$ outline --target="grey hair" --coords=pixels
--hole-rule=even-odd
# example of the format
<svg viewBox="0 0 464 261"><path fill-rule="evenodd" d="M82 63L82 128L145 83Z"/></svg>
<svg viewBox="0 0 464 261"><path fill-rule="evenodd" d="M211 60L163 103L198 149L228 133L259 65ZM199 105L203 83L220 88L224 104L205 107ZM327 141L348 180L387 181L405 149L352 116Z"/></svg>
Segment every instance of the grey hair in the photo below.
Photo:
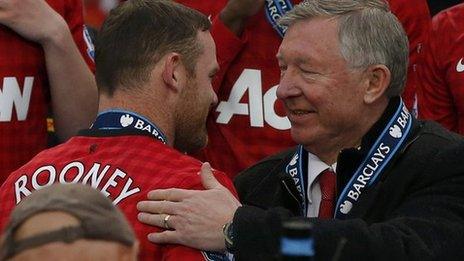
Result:
<svg viewBox="0 0 464 261"><path fill-rule="evenodd" d="M364 69L371 65L380 64L384 65L391 71L391 81L386 91L387 97L399 96L403 91L407 75L408 57L409 53L408 46L408 39L402 26L396 17L390 11L388 4L383 0L305 0L288 12L279 20L279 24L285 27L289 27L298 22L318 17L334 18L338 20L339 30L340 51L342 56L348 63L351 68L358 69Z"/></svg>

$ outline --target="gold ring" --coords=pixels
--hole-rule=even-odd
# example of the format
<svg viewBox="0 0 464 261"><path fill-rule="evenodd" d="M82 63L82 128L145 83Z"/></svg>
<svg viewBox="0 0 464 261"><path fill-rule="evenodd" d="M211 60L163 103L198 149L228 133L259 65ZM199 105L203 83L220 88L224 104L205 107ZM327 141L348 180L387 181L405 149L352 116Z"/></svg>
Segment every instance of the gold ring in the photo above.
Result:
<svg viewBox="0 0 464 261"><path fill-rule="evenodd" d="M163 219L164 227L168 230L170 230L171 229L168 223L169 219L169 218L172 216L168 214L168 215L165 216L164 221Z"/></svg>

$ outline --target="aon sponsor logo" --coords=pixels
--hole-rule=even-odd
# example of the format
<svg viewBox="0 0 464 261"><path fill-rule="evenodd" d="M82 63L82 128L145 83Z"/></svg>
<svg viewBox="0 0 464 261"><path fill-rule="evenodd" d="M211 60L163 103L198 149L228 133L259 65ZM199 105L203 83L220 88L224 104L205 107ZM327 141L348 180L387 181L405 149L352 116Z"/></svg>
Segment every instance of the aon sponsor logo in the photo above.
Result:
<svg viewBox="0 0 464 261"><path fill-rule="evenodd" d="M272 127L279 130L285 130L290 129L291 125L287 117L282 117L277 114L274 109L274 105L277 99L276 92L278 85L271 87L263 96L262 91L261 70L244 69L242 73L234 85L227 101L221 101L218 105L216 111L220 113L215 122L222 124L228 124L234 115L248 115L250 118L250 126L255 127L264 127L264 122L265 122ZM248 99L249 103L240 103L240 101L248 92Z"/></svg>
<svg viewBox="0 0 464 261"><path fill-rule="evenodd" d="M22 92L16 77L7 77L3 78L2 88L0 90L0 122L8 122L12 120L13 106L15 109L18 121L24 121L27 117L30 101L34 79L34 77L24 77Z"/></svg>

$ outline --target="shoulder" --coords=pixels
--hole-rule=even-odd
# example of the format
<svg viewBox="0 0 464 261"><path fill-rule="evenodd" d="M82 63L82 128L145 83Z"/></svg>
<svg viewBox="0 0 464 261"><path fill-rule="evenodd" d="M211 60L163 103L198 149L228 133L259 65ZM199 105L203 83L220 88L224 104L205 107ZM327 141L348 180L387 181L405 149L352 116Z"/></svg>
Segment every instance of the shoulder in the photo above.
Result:
<svg viewBox="0 0 464 261"><path fill-rule="evenodd" d="M175 176L177 181L181 181L175 186L177 187L187 189L204 189L201 180L200 174L201 170L202 162L188 155L181 153L175 149L169 148L169 158L173 159L171 163L168 164L171 166L170 176ZM218 181L220 183L229 190L235 195L236 193L232 182L228 176L223 172L217 169L213 169L213 174Z"/></svg>
<svg viewBox="0 0 464 261"><path fill-rule="evenodd" d="M428 146L437 147L449 146L457 142L464 141L464 137L456 133L450 131L446 129L439 124L432 121L428 121L418 120L417 122L419 126L419 130L417 132L417 138L420 143L429 143Z"/></svg>
<svg viewBox="0 0 464 261"><path fill-rule="evenodd" d="M430 21L429 9L426 1L422 0L388 0L389 5L392 12L395 16L397 16L401 23L406 26L406 30L415 28L418 29L413 25L416 23L420 23L427 24L428 21Z"/></svg>
<svg viewBox="0 0 464 261"><path fill-rule="evenodd" d="M425 166L429 164L432 157L441 150L457 142L464 141L463 137L455 133L449 131L437 123L429 121L416 120L415 127L408 142L403 151L403 157L409 161Z"/></svg>
<svg viewBox="0 0 464 261"><path fill-rule="evenodd" d="M462 16L464 13L464 4L459 4L440 12L436 15L432 19L434 26L452 27L456 27L457 31L462 31L460 26L458 25L462 25L464 22L460 22L462 21Z"/></svg>
<svg viewBox="0 0 464 261"><path fill-rule="evenodd" d="M457 134L447 130L437 123L429 121L423 121L419 120L417 123L418 127L410 139L409 143L405 148L397 164L395 164L400 171L403 178L407 176L417 178L421 182L428 182L427 176L432 180L445 178L450 173L448 168L454 168L458 165L464 166L461 162L464 157L464 138ZM438 168L442 170L433 173L429 170ZM449 158L450 163L445 163L444 158ZM404 175L404 171L408 171L409 175Z"/></svg>

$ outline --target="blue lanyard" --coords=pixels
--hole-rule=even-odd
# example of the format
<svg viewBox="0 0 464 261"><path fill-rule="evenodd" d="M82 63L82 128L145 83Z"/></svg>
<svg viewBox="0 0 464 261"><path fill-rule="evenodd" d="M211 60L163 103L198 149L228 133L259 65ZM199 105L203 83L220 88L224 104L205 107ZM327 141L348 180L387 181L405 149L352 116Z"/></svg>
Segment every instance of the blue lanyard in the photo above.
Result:
<svg viewBox="0 0 464 261"><path fill-rule="evenodd" d="M110 110L99 113L95 121L91 127L91 129L108 130L135 129L147 132L165 144L167 143L167 139L160 129L154 124L144 117L133 112L122 110Z"/></svg>
<svg viewBox="0 0 464 261"><path fill-rule="evenodd" d="M307 210L307 202L305 181L305 177L307 177L307 168L303 170L303 162L307 162L308 158L308 153L304 149L302 145L298 145L296 153L293 156L290 162L287 166L285 170L287 174L291 176L294 182L298 192L300 196L301 202L300 207L303 216L306 216Z"/></svg>
<svg viewBox="0 0 464 261"><path fill-rule="evenodd" d="M405 142L410 132L412 124L412 116L407 109L402 100L401 100L395 113L391 118L389 122L368 153L350 180L341 193L336 205L335 218L343 219L348 214L353 206L358 200L365 189L374 185L379 179L385 168L399 149Z"/></svg>
<svg viewBox="0 0 464 261"><path fill-rule="evenodd" d="M284 36L287 29L287 27L286 26L282 26L277 23L277 20L281 18L286 12L290 11L293 7L292 3L288 0L266 0L265 7L266 18L279 35L282 37Z"/></svg>
<svg viewBox="0 0 464 261"><path fill-rule="evenodd" d="M343 219L349 213L351 209L365 189L374 185L381 175L400 147L404 144L412 126L412 117L401 99L397 109L388 123L365 157L340 195L336 205L335 218ZM305 216L307 212L307 205L306 188L304 180L307 176L307 169L302 168L303 162L307 161L307 153L300 144L297 149L286 169L286 173L291 176L300 195L301 199L301 208Z"/></svg>

